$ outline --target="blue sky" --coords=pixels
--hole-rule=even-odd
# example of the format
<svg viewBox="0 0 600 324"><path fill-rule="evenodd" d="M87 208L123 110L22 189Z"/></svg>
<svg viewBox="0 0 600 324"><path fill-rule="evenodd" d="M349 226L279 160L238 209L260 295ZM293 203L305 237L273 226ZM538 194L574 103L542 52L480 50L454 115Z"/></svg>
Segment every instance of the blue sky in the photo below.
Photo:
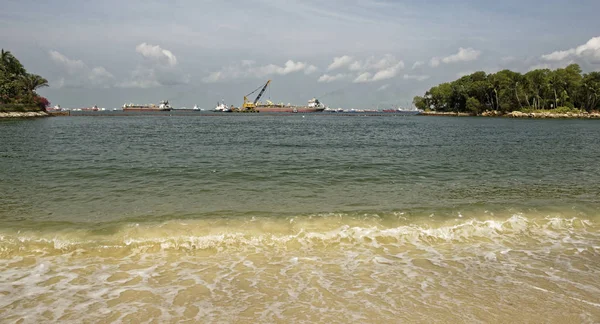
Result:
<svg viewBox="0 0 600 324"><path fill-rule="evenodd" d="M352 108L380 108L405 104L432 86L478 70L492 72L507 68L523 72L536 67L556 68L574 62L581 64L585 71L600 70L600 24L596 16L600 9L600 1L518 1L460 0L456 1L328 0L267 0L143 1L139 0L71 1L2 0L0 16L0 46L13 52L31 72L44 75L52 86L40 91L54 103L66 107L82 107L94 105L111 108L121 106L124 102L150 103L169 98L176 107L198 105L209 109L220 99L239 106L244 95L270 79L274 80L268 94L272 101L300 104L315 96L330 106Z"/></svg>

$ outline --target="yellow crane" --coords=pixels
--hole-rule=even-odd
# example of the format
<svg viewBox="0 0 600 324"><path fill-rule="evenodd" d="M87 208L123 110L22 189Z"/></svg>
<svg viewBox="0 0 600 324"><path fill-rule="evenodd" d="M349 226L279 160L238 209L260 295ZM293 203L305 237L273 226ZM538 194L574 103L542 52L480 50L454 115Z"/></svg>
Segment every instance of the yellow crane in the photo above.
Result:
<svg viewBox="0 0 600 324"><path fill-rule="evenodd" d="M241 111L255 111L256 105L258 101L261 97L270 83L271 81L272 80L268 80L263 86L259 87L250 93L245 96L244 97L243 106L242 104ZM261 90L256 98L253 102L249 101L247 97L259 90L260 89Z"/></svg>

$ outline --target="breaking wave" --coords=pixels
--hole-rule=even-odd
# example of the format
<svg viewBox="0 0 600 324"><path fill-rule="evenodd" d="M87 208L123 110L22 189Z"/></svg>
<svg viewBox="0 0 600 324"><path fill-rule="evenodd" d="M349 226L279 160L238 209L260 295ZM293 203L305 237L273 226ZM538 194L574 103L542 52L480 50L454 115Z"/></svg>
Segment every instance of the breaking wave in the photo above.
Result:
<svg viewBox="0 0 600 324"><path fill-rule="evenodd" d="M280 219L253 217L246 219L174 220L152 224L124 224L112 230L96 231L69 228L32 231L1 230L0 243L0 313L5 320L32 323L53 321L68 322L296 322L300 323L385 321L424 322L434 318L442 322L496 322L501 321L538 322L540 314L554 322L591 322L600 316L600 267L597 263L600 253L600 229L594 219L555 217L527 217L521 214L492 219L407 220L399 213L396 221L373 218L349 218L338 213Z"/></svg>

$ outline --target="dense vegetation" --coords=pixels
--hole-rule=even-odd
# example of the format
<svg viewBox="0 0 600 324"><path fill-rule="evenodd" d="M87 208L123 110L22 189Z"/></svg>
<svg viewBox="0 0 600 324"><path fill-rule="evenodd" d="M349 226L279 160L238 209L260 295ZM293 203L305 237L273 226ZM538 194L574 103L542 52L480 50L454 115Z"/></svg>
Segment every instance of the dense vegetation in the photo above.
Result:
<svg viewBox="0 0 600 324"><path fill-rule="evenodd" d="M4 110L15 111L37 109L45 110L50 104L47 99L37 94L36 91L38 88L48 86L48 81L44 78L38 75L28 73L19 60L8 51L2 49L0 53L0 109Z"/></svg>
<svg viewBox="0 0 600 324"><path fill-rule="evenodd" d="M579 65L573 64L556 70L544 69L537 69L523 74L509 70L505 70L490 74L479 72L464 76L455 81L441 84L430 89L423 97L419 96L415 97L413 102L417 108L425 110L433 110L441 112L461 112L477 114L493 110L501 112L520 111L552 110L563 111L581 109L589 112L598 110L600 106L600 72L591 72L583 75Z"/></svg>

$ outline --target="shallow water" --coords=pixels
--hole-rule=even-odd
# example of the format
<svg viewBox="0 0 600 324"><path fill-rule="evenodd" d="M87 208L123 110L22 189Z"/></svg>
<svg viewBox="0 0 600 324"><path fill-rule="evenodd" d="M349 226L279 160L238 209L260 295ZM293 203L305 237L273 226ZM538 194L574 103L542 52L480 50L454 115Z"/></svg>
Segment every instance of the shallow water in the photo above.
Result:
<svg viewBox="0 0 600 324"><path fill-rule="evenodd" d="M600 129L594 120L523 120L403 116L359 117L313 115L281 116L175 116L77 117L0 121L0 317L10 322L176 322L186 320L205 322L470 322L598 322L600 318L600 157Z"/></svg>

